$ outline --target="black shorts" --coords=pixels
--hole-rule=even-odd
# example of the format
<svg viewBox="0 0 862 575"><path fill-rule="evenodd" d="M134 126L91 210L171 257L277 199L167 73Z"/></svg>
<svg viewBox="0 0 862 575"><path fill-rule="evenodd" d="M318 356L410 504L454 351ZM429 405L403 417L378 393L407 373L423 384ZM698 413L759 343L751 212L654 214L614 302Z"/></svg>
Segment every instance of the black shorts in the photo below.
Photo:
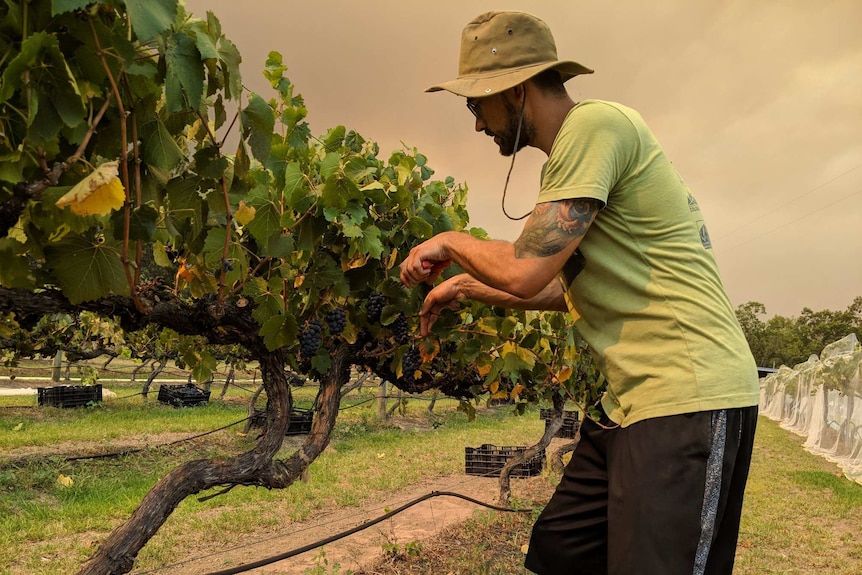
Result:
<svg viewBox="0 0 862 575"><path fill-rule="evenodd" d="M728 575L732 573L744 492L750 462L757 419L757 406L744 408L702 412L644 420L623 428L605 429L587 418L582 424L580 441L551 500L535 523L524 567L541 575Z"/></svg>

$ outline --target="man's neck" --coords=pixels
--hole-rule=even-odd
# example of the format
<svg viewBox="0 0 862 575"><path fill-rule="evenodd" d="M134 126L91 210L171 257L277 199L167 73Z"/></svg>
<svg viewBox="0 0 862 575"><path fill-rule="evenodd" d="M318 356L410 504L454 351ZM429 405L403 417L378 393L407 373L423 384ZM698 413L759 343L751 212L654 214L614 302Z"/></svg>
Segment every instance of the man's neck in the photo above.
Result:
<svg viewBox="0 0 862 575"><path fill-rule="evenodd" d="M543 97L532 107L532 119L536 132L531 145L543 151L546 155L550 155L550 151L566 117L571 109L575 106L575 102L568 95L561 97Z"/></svg>

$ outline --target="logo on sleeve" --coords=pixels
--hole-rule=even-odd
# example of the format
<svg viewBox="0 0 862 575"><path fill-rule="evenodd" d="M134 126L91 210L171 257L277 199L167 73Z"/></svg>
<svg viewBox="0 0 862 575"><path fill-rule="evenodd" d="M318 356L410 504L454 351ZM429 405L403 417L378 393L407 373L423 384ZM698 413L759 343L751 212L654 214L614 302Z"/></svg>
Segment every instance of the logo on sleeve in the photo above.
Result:
<svg viewBox="0 0 862 575"><path fill-rule="evenodd" d="M694 197L694 196L689 193L687 198L688 202L688 206L690 210L690 212L695 212L700 211L699 205Z"/></svg>
<svg viewBox="0 0 862 575"><path fill-rule="evenodd" d="M712 249L712 246L708 231L705 224L704 220L698 220L696 223L698 227L698 231L701 243L705 249Z"/></svg>

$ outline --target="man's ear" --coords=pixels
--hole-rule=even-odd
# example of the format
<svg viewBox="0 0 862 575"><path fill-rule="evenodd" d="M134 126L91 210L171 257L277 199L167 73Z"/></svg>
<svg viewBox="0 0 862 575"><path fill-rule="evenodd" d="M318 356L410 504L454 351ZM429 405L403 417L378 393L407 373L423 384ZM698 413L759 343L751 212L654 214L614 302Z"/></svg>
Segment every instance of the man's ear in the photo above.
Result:
<svg viewBox="0 0 862 575"><path fill-rule="evenodd" d="M513 94L516 102L520 103L525 94L526 88L526 83L522 83L517 85L512 88Z"/></svg>
<svg viewBox="0 0 862 575"><path fill-rule="evenodd" d="M526 87L526 83L522 83L515 86L509 89L504 92L506 100L513 105L520 106L522 102L525 97Z"/></svg>

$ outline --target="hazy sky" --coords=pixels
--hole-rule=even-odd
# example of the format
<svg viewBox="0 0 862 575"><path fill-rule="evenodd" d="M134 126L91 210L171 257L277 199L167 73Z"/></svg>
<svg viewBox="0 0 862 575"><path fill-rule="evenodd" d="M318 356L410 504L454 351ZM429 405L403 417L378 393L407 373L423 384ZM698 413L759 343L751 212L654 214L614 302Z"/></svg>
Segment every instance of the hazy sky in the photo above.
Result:
<svg viewBox="0 0 862 575"><path fill-rule="evenodd" d="M544 19L554 32L560 59L572 59L596 70L593 75L577 77L566 84L573 99L598 98L620 102L639 110L698 199L706 219L726 287L734 306L750 301L765 303L769 315L797 316L802 308L844 310L862 290L862 33L862 1L805 0L657 0L653 2L588 0L500 2L457 0L414 1L368 0L186 0L186 5L198 17L212 10L243 55L243 83L268 99L272 95L261 72L269 50L282 52L289 76L306 101L312 131L318 135L339 124L379 143L384 154L405 145L425 153L440 179L450 175L470 188L468 205L473 225L485 228L495 238L514 240L523 222L509 222L501 212L500 200L509 160L500 156L491 139L477 132L463 99L447 93L424 94L426 86L456 77L461 28L476 15L494 9L526 10ZM507 198L507 210L515 216L530 210L535 200L543 154L533 148L518 153Z"/></svg>

